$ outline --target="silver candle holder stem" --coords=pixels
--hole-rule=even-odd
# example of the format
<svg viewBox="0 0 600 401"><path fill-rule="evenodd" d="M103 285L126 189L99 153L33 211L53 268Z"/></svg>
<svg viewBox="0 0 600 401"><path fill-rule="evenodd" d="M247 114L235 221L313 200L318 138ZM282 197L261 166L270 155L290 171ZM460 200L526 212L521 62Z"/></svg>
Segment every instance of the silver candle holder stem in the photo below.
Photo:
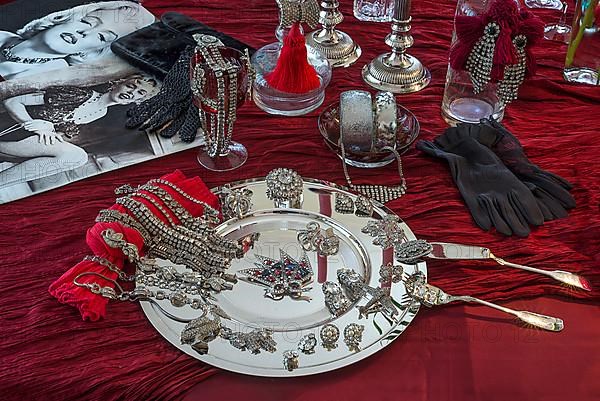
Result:
<svg viewBox="0 0 600 401"><path fill-rule="evenodd" d="M386 36L385 43L391 47L391 52L379 55L368 64L363 67L362 74L364 81L369 85L377 89L402 94L416 92L426 87L431 79L431 75L427 68L415 57L405 53L415 43L411 34L411 18L410 14L411 0L396 0L394 12L392 19L391 33Z"/></svg>
<svg viewBox="0 0 600 401"><path fill-rule="evenodd" d="M328 59L332 67L347 67L354 63L361 55L361 49L347 33L338 30L334 28L341 23L344 18L342 14L339 10L339 4L338 0L323 0L321 3L321 9L319 22L323 28L309 33L306 37L307 44L313 47Z"/></svg>

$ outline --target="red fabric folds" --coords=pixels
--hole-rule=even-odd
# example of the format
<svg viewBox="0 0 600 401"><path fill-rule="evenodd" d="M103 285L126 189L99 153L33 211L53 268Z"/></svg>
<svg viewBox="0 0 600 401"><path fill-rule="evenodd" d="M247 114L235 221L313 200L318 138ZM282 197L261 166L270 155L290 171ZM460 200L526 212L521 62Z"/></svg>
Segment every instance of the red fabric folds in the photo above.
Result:
<svg viewBox="0 0 600 401"><path fill-rule="evenodd" d="M102 264L87 260L83 260L66 272L49 287L49 293L61 302L77 308L84 320L96 321L105 316L108 299L100 295L92 293L89 289L74 285L74 279L81 283L97 283L103 286L114 288L114 284L110 280L117 280L118 273L111 270ZM87 230L86 242L92 254L103 258L112 263L121 270L125 269L126 258L122 251L108 246L102 237L102 232L109 228L123 235L124 240L135 245L142 256L145 252L143 239L140 233L136 230L116 222L107 223L101 222L96 224ZM160 177L174 184L184 192L195 199L203 201L218 210L219 206L218 198L212 193L199 177L187 178L180 170ZM204 212L204 206L193 201L166 184L154 183L154 185L164 188L176 200L194 216L201 216ZM152 203L142 198L135 198L143 203L158 217L165 223L169 223L168 218L162 214ZM109 208L126 214L129 212L123 206L116 204ZM178 224L177 217L170 213L171 219ZM164 205L161 200L147 192L147 194L154 197L157 202ZM83 275L81 273L96 273ZM100 275L109 279L103 279Z"/></svg>
<svg viewBox="0 0 600 401"><path fill-rule="evenodd" d="M374 399L463 400L530 400L544 398L590 400L597 396L598 346L592 353L594 337L581 337L580 332L597 333L597 311L600 300L600 175L597 107L600 102L599 87L566 83L562 76L566 45L548 40L534 50L538 60L538 74L520 87L518 100L507 108L503 122L519 138L532 162L571 181L577 204L568 217L543 224L526 239L510 238L475 227L445 164L429 158L411 148L402 157L408 188L406 196L385 205L398 214L419 238L485 246L507 260L546 269L559 269L579 272L592 282L592 293L558 286L549 278L498 266L491 261L464 262L427 260L429 280L451 293L475 295L491 301L515 300L511 307L559 316L565 320L565 330L559 334L519 328L510 331L513 322L496 311L481 307L450 306L438 309L422 308L404 334L383 350L353 366L322 375L300 379L264 379L223 373L183 353L159 335L137 303L111 302L106 319L97 322L81 321L78 310L58 303L47 291L49 284L89 253L82 238L99 210L113 204L115 187L125 183L142 183L178 168L189 177L199 175L209 187L266 175L273 167L292 167L304 176L344 185L345 181L339 158L325 146L315 121L325 106L339 99L340 91L364 87L360 73L365 63L388 49L381 40L389 33L390 25L356 21L351 0L339 3L345 19L340 28L352 36L364 51L359 61L350 67L335 69L323 106L305 116L293 117L270 116L249 103L239 108L233 139L246 145L250 156L242 169L219 173L199 168L194 149L89 178L58 189L0 206L0 276L2 323L0 327L0 391L3 401L39 400L48 401L180 401L193 385L199 385L195 400L230 399L238 395L233 386L259 388L272 398L327 399L320 390L333 389L331 399L362 400L367 387ZM399 96L397 101L413 112L421 124L420 139L433 139L447 127L440 114L456 2L412 1L412 31L416 43L409 51L431 69L431 85L416 93ZM257 48L272 42L278 11L274 0L238 1L146 0L142 3L158 15L168 11L180 11ZM350 174L358 183L397 184L396 165L375 169L353 169ZM203 380L215 373L224 378L215 393L203 392ZM563 392L548 389L548 377L561 377ZM557 13L535 10L548 23L556 23ZM474 363L469 349L458 345L465 343L475 348L479 363ZM479 392L461 391L474 383ZM257 399L251 391L245 398Z"/></svg>
<svg viewBox="0 0 600 401"><path fill-rule="evenodd" d="M113 280L117 279L118 273L113 271L102 265L92 261L84 260L67 271L49 287L50 294L55 297L62 303L78 308L83 319L95 321L105 316L108 299L93 293L87 288L80 287L74 284L74 279L82 283L98 282L100 285L114 287L112 283L96 275L77 276L84 273L91 272L99 274ZM123 269L126 259L121 250L109 247L103 239L101 233L107 229L111 229L118 233L122 233L126 241L135 245L141 250L143 249L143 239L138 231L124 226L118 223L97 223L87 231L86 242L92 254L101 257Z"/></svg>

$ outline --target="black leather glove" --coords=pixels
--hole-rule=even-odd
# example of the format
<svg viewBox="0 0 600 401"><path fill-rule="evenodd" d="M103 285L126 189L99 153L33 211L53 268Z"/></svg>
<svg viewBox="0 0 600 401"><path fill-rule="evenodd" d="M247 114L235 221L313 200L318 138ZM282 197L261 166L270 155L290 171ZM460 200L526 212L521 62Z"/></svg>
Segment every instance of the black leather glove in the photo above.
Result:
<svg viewBox="0 0 600 401"><path fill-rule="evenodd" d="M181 54L178 60L166 76L158 94L151 98L129 109L127 113L128 117L126 127L158 132L161 136L170 138L178 132L183 142L191 142L195 139L196 133L201 126L197 108L193 104L189 78L190 59L193 53L193 47L188 47Z"/></svg>
<svg viewBox="0 0 600 401"><path fill-rule="evenodd" d="M416 147L429 155L445 159L450 166L451 174L477 225L487 231L493 226L500 232L506 235L514 234L524 237L530 233L529 224L537 226L543 224L544 217L533 195L526 185L519 181L516 176L507 169L493 152L459 128L451 127L432 142L426 141L419 141Z"/></svg>
<svg viewBox="0 0 600 401"><path fill-rule="evenodd" d="M575 201L569 190L573 187L570 183L561 177L550 172L543 170L528 159L519 140L501 124L493 119L482 119L480 124L461 124L458 128L467 130L470 136L476 138L479 142L492 149L501 160L532 192L536 198L546 221L568 216L567 210L575 207Z"/></svg>

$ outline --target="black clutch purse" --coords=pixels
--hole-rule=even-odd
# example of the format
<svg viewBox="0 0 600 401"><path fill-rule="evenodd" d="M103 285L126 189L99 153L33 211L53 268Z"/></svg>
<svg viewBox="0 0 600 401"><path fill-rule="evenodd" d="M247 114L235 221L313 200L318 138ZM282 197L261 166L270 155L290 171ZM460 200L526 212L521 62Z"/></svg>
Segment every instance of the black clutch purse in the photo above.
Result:
<svg viewBox="0 0 600 401"><path fill-rule="evenodd" d="M160 21L132 33L119 39L112 43L111 48L114 53L136 67L160 78L164 77L177 61L182 51L188 46L196 46L192 34L204 34L213 36L221 40L224 45L240 50L248 49L251 55L256 51L246 44L185 15L174 12L167 12L162 16Z"/></svg>

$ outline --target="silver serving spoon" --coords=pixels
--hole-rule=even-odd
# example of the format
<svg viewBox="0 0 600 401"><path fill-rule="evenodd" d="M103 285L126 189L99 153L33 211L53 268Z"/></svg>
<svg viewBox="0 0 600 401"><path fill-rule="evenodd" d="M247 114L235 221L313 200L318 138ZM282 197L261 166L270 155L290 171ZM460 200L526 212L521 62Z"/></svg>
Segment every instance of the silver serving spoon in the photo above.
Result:
<svg viewBox="0 0 600 401"><path fill-rule="evenodd" d="M414 299L429 307L442 305L457 301L476 303L507 313L516 317L523 322L542 329L555 332L560 332L564 327L563 319L527 311L518 311L470 296L456 296L448 294L439 288L427 283L424 276L420 271L408 276L404 280L408 295Z"/></svg>
<svg viewBox="0 0 600 401"><path fill-rule="evenodd" d="M581 276L570 272L559 270L554 270L550 271L510 262L496 256L487 248L483 247L441 242L429 242L422 240L413 240L395 245L395 258L399 263L413 264L425 257L436 259L466 260L491 259L500 265L519 269L548 276L558 281L587 291L591 291L591 286L588 280Z"/></svg>

